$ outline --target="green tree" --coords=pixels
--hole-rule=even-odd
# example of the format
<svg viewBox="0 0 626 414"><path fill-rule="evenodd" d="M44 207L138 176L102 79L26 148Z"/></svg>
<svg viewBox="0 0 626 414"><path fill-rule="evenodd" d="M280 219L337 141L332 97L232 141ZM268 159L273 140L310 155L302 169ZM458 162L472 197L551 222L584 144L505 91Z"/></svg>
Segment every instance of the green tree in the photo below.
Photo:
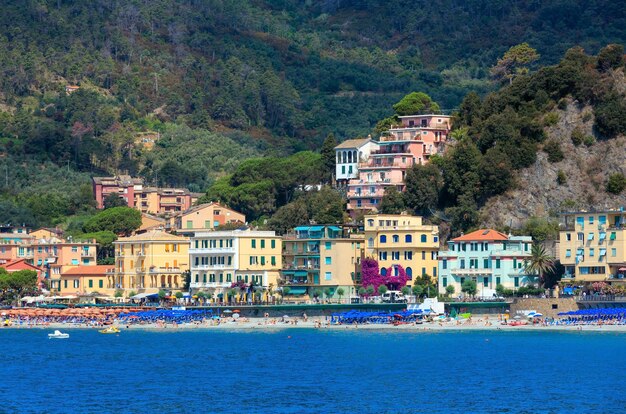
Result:
<svg viewBox="0 0 626 414"><path fill-rule="evenodd" d="M344 297L345 291L342 287L339 287L337 290L337 294L339 298L340 303L341 302L343 295Z"/></svg>
<svg viewBox="0 0 626 414"><path fill-rule="evenodd" d="M402 193L397 190L394 186L391 186L386 188L380 204L380 210L382 214L398 214L402 213L405 209L405 203L404 198Z"/></svg>
<svg viewBox="0 0 626 414"><path fill-rule="evenodd" d="M100 212L85 222L82 229L86 233L93 233L107 231L120 235L128 236L135 230L141 226L141 213L137 210L127 207L113 207Z"/></svg>
<svg viewBox="0 0 626 414"><path fill-rule="evenodd" d="M523 43L512 47L509 49L491 70L492 76L498 80L508 80L511 84L514 77L520 75L529 73L528 65L539 59L540 56L537 51L528 45L528 43Z"/></svg>
<svg viewBox="0 0 626 414"><path fill-rule="evenodd" d="M403 286L401 290L401 293L406 296L408 296L410 294L411 290L408 286Z"/></svg>
<svg viewBox="0 0 626 414"><path fill-rule="evenodd" d="M531 255L525 262L525 269L528 275L537 275L539 278L539 286L543 286L545 273L554 269L555 260L547 252L543 244L538 243L534 243L531 249Z"/></svg>
<svg viewBox="0 0 626 414"><path fill-rule="evenodd" d="M406 175L405 182L406 189L404 195L406 206L411 209L417 214L428 215L431 209L434 209L438 205L440 192L443 187L443 179L439 168L431 163L424 165L416 165L409 169Z"/></svg>
<svg viewBox="0 0 626 414"><path fill-rule="evenodd" d="M332 295L332 289L328 288L325 288L324 290L324 294L327 300L331 300L330 299Z"/></svg>
<svg viewBox="0 0 626 414"><path fill-rule="evenodd" d="M598 70L602 71L606 71L610 69L615 69L623 65L624 47L622 44L610 44L600 50L597 56L597 64Z"/></svg>
<svg viewBox="0 0 626 414"><path fill-rule="evenodd" d="M106 209L110 208L115 207L127 206L127 202L120 196L116 193L110 193L105 197L103 201L104 207Z"/></svg>
<svg viewBox="0 0 626 414"><path fill-rule="evenodd" d="M465 281L464 281L461 287L461 291L468 295L472 296L472 297L476 295L477 291L477 285L475 281L469 279Z"/></svg>
<svg viewBox="0 0 626 414"><path fill-rule="evenodd" d="M621 173L614 173L609 176L606 186L606 191L613 194L620 194L626 187L626 177Z"/></svg>
<svg viewBox="0 0 626 414"><path fill-rule="evenodd" d="M397 103L392 106L394 110L399 116L413 115L425 113L440 113L440 106L430 98L430 96L422 92L412 92L404 97Z"/></svg>
<svg viewBox="0 0 626 414"><path fill-rule="evenodd" d="M480 119L481 104L481 99L477 93L472 91L466 95L461 104L459 108L459 111L456 117L459 123L455 123L455 128L464 126L469 127L475 126Z"/></svg>
<svg viewBox="0 0 626 414"><path fill-rule="evenodd" d="M321 150L322 176L323 182L327 183L331 183L335 172L336 159L335 150L334 148L338 145L336 139L332 133L327 136L322 145Z"/></svg>
<svg viewBox="0 0 626 414"><path fill-rule="evenodd" d="M446 295L449 297L455 293L455 287L452 285L448 285L445 290L446 290Z"/></svg>
<svg viewBox="0 0 626 414"><path fill-rule="evenodd" d="M358 290L358 295L361 296L365 296L366 292L367 294L367 289L365 287L361 286Z"/></svg>
<svg viewBox="0 0 626 414"><path fill-rule="evenodd" d="M412 293L417 297L415 298L420 298L424 291L423 286L420 284L414 284L412 287Z"/></svg>
<svg viewBox="0 0 626 414"><path fill-rule="evenodd" d="M371 296L372 295L375 293L375 289L373 285L368 285L370 286L367 286L366 290L367 294Z"/></svg>
<svg viewBox="0 0 626 414"><path fill-rule="evenodd" d="M175 297L178 299L182 299L184 295L183 294L183 293L179 291L175 293Z"/></svg>
<svg viewBox="0 0 626 414"><path fill-rule="evenodd" d="M481 187L481 196L485 199L505 192L513 186L513 173L511 163L509 158L498 146L488 149L480 163L479 176Z"/></svg>
<svg viewBox="0 0 626 414"><path fill-rule="evenodd" d="M381 285L378 287L378 291L379 295L384 295L388 290L387 286L383 285Z"/></svg>
<svg viewBox="0 0 626 414"><path fill-rule="evenodd" d="M273 216L269 219L267 224L270 229L275 231L279 234L285 234L290 230L299 225L308 224L309 218L307 207L304 201L297 200L279 208Z"/></svg>
<svg viewBox="0 0 626 414"><path fill-rule="evenodd" d="M544 146L543 150L547 153L549 162L554 163L562 161L564 159L564 155L562 151L559 143L555 140L549 140Z"/></svg>

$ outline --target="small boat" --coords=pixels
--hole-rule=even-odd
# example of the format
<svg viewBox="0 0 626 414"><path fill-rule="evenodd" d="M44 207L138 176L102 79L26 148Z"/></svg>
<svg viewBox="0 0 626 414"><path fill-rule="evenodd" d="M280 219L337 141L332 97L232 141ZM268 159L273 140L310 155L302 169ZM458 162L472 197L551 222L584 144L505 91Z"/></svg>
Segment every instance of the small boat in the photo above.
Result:
<svg viewBox="0 0 626 414"><path fill-rule="evenodd" d="M67 333L62 333L61 331L57 330L55 330L54 333L49 333L48 336L49 339L65 339L69 338L70 335Z"/></svg>
<svg viewBox="0 0 626 414"><path fill-rule="evenodd" d="M101 333L104 334L115 334L120 332L120 331L117 327L113 326L110 326L106 328L98 331Z"/></svg>

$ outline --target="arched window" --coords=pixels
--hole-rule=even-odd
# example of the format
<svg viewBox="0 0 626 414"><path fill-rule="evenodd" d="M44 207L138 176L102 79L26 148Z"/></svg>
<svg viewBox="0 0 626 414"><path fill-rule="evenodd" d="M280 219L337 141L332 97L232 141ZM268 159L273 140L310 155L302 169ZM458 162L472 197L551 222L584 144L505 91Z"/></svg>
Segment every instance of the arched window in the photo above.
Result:
<svg viewBox="0 0 626 414"><path fill-rule="evenodd" d="M412 269L411 267L407 267L405 270L406 274L409 279L412 279Z"/></svg>
<svg viewBox="0 0 626 414"><path fill-rule="evenodd" d="M387 272L387 269L383 267L384 268L381 268L380 272L382 276L386 276Z"/></svg>
<svg viewBox="0 0 626 414"><path fill-rule="evenodd" d="M353 152L353 162L357 163L358 161L357 155L357 151L355 149Z"/></svg>
<svg viewBox="0 0 626 414"><path fill-rule="evenodd" d="M370 237L368 240L368 247L374 247L374 242L373 238Z"/></svg>
<svg viewBox="0 0 626 414"><path fill-rule="evenodd" d="M392 237L393 243L398 243L399 241L399 236L397 235L393 235Z"/></svg>
<svg viewBox="0 0 626 414"><path fill-rule="evenodd" d="M372 219L368 219L368 225L370 226L374 226L374 220Z"/></svg>
<svg viewBox="0 0 626 414"><path fill-rule="evenodd" d="M347 161L347 156L346 151L343 151L343 163L346 163Z"/></svg>
<svg viewBox="0 0 626 414"><path fill-rule="evenodd" d="M412 241L412 235L405 235L405 242L407 243L411 243Z"/></svg>
<svg viewBox="0 0 626 414"><path fill-rule="evenodd" d="M381 235L380 238L380 243L386 243L387 238L386 235Z"/></svg>
<svg viewBox="0 0 626 414"><path fill-rule="evenodd" d="M336 156L337 160L337 163L341 163L341 152L337 152Z"/></svg>
<svg viewBox="0 0 626 414"><path fill-rule="evenodd" d="M349 153L348 151L348 163L352 163L353 162L352 158L353 160L352 154L353 154L351 150Z"/></svg>
<svg viewBox="0 0 626 414"><path fill-rule="evenodd" d="M427 235L421 235L421 241L422 243L426 243L427 241Z"/></svg>
<svg viewBox="0 0 626 414"><path fill-rule="evenodd" d="M399 270L398 266L393 266L393 272L395 277L398 277L399 275Z"/></svg>

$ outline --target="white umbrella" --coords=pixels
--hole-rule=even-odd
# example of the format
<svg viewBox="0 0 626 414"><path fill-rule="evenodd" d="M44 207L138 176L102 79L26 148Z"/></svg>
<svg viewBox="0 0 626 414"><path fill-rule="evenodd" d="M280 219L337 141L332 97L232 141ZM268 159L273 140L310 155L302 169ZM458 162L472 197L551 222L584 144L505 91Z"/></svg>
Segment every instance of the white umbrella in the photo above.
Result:
<svg viewBox="0 0 626 414"><path fill-rule="evenodd" d="M232 317L236 319L239 318L240 314L239 316L239 313L233 313Z"/></svg>

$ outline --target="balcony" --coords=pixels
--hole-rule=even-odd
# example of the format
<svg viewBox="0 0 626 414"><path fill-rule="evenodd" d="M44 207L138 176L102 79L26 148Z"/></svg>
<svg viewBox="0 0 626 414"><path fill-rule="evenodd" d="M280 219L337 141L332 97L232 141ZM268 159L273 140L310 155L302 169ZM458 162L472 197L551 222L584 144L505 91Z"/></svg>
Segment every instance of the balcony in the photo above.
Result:
<svg viewBox="0 0 626 414"><path fill-rule="evenodd" d="M189 254L234 254L235 252L235 248L233 247L219 247L215 248L190 248L189 250Z"/></svg>
<svg viewBox="0 0 626 414"><path fill-rule="evenodd" d="M136 255L140 257L145 257L146 254L145 251L138 251L137 250Z"/></svg>
<svg viewBox="0 0 626 414"><path fill-rule="evenodd" d="M191 288L230 288L232 284L232 282L191 282L190 285Z"/></svg>
<svg viewBox="0 0 626 414"><path fill-rule="evenodd" d="M222 270L226 269L235 271L234 270L234 266L232 265L220 264L215 264L213 265L195 265L191 267L192 272L193 271L202 270ZM155 273L161 273L161 271L155 271Z"/></svg>
<svg viewBox="0 0 626 414"><path fill-rule="evenodd" d="M381 160L380 158L376 158L364 163L359 163L359 169L361 170L365 169L388 168L396 167L401 168L408 168L414 165L414 161L411 155L411 158L407 158L404 163L401 159L394 159L391 163L387 160Z"/></svg>
<svg viewBox="0 0 626 414"><path fill-rule="evenodd" d="M491 274L493 273L493 269L489 268L484 269L468 268L453 268L450 270L451 274L464 275L474 275Z"/></svg>
<svg viewBox="0 0 626 414"><path fill-rule="evenodd" d="M316 284L312 281L312 280L304 278L283 278L285 279L281 279L280 284L283 286L291 286L295 285L300 286L312 286Z"/></svg>
<svg viewBox="0 0 626 414"><path fill-rule="evenodd" d="M347 198L370 198L372 197L381 198L384 196L384 192L383 188L378 190L374 191L348 192L347 196L349 197Z"/></svg>
<svg viewBox="0 0 626 414"><path fill-rule="evenodd" d="M94 256L94 254L88 251L83 251L85 250L81 251L81 257L90 257Z"/></svg>
<svg viewBox="0 0 626 414"><path fill-rule="evenodd" d="M180 274L184 271L179 267L154 267L150 268L149 273L154 274Z"/></svg>
<svg viewBox="0 0 626 414"><path fill-rule="evenodd" d="M145 273L146 271L146 269L144 268L135 268L135 273Z"/></svg>

